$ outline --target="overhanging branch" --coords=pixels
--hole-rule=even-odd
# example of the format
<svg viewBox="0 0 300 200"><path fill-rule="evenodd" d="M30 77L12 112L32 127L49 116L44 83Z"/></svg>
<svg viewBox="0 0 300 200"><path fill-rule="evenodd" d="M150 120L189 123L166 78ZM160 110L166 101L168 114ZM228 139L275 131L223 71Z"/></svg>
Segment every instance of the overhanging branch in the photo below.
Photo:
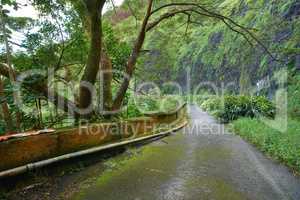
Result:
<svg viewBox="0 0 300 200"><path fill-rule="evenodd" d="M274 60L279 61L278 59L274 57L272 53L269 50L264 44L264 43L257 38L249 29L239 24L232 19L228 17L212 11L208 9L203 5L195 3L170 3L162 6L156 9L151 12L151 16L160 11L167 8L172 8L185 7L185 8L181 10L188 9L190 10L190 12L200 15L221 20L225 25L233 31L242 35L251 46L253 46L253 45L249 39L248 36L255 41L258 45L262 47L265 52ZM167 16L167 13L171 14L168 12L164 14L158 19L163 18L161 21L170 17L165 17L163 16ZM177 14L180 14L183 13L178 10L177 9ZM160 22L156 21L158 22L158 25ZM239 29L241 30L237 30L237 28ZM151 29L153 28L152 26Z"/></svg>
<svg viewBox="0 0 300 200"><path fill-rule="evenodd" d="M186 14L187 16L187 12L185 11L189 11L192 9L184 9L182 10L174 10L170 12L168 12L162 15L156 20L148 24L146 29L147 33L149 31L159 24L163 21L169 18L171 18L178 14Z"/></svg>

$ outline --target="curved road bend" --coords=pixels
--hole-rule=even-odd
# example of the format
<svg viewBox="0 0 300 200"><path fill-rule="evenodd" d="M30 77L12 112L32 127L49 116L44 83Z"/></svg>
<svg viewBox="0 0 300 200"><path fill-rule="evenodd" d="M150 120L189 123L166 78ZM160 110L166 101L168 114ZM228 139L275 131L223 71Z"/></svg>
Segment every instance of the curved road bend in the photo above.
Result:
<svg viewBox="0 0 300 200"><path fill-rule="evenodd" d="M191 123L186 129L162 140L143 147L142 154L128 160L124 164L120 169L102 174L98 179L96 183L86 188L70 199L95 200L101 199L108 200L201 200L239 200L243 199L260 200L284 200L289 199L300 200L300 181L299 177L294 177L287 168L267 158L239 137L231 134L225 134L222 130L222 126L217 124L209 115L203 112L197 106L190 106L189 111L191 118Z"/></svg>

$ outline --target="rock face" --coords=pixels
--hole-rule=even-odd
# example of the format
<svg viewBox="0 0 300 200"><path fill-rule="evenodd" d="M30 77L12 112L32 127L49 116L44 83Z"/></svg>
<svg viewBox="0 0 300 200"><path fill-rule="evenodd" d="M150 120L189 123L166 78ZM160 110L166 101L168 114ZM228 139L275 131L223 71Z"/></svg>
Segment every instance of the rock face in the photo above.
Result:
<svg viewBox="0 0 300 200"><path fill-rule="evenodd" d="M283 17L287 20L293 20L291 19L296 18L300 16L300 2L295 2L293 3L292 3L289 9L284 13Z"/></svg>
<svg viewBox="0 0 300 200"><path fill-rule="evenodd" d="M162 26L147 37L152 41L146 45L146 49L154 49L161 52L152 57L151 54L146 55L146 60L165 60L169 65L156 63L156 67L149 62L140 68L153 69L148 75L159 74L164 74L163 72L171 68L175 68L177 70L171 70L172 74L169 76L171 80L179 82L181 85L186 86L185 70L189 67L192 79L191 83L193 88L197 87L200 81L210 81L219 86L224 82L226 84L233 83L235 90L238 91L240 80L240 73L241 69L246 69L252 85L266 76L272 76L273 73L285 66L281 63L277 62L264 51L263 48L252 40L253 46L249 45L243 37L229 29L223 22L219 21L205 22L205 19L202 25L190 25L187 32L185 26L178 28L179 22L175 23L174 27ZM280 0L273 2L266 0L254 1L256 0L240 1L236 1L224 0L220 2L221 12L226 11L226 15L231 17L233 20L247 28L272 52L274 56L282 60L286 63L295 63L296 67L300 70L300 61L299 48L300 22L299 18L300 14L300 4L299 0ZM175 28L177 37L171 38L166 42L158 42L154 38L166 38L172 36Z"/></svg>
<svg viewBox="0 0 300 200"><path fill-rule="evenodd" d="M297 55L295 58L295 66L298 71L300 71L300 55Z"/></svg>
<svg viewBox="0 0 300 200"><path fill-rule="evenodd" d="M219 33L213 33L210 38L210 44L211 44L213 48L217 48L220 43L221 42L223 38L223 33L221 32L217 32Z"/></svg>

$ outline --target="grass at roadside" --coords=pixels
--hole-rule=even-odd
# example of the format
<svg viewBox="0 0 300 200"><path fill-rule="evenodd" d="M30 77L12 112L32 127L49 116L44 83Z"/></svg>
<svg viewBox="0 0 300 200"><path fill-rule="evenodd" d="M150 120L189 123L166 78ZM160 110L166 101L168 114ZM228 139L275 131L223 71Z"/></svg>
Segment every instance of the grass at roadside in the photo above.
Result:
<svg viewBox="0 0 300 200"><path fill-rule="evenodd" d="M196 97L198 105L221 121L226 123L228 122L233 125L234 132L256 146L265 153L278 160L283 162L300 173L300 94L300 74L294 70L291 70L288 77L287 93L288 107L287 111L288 117L288 125L287 131L283 132L283 133L267 125L280 126L280 123L274 122L270 122L266 124L257 118L257 113L268 118L272 119L275 112L275 107L274 102L270 101L265 97L250 97L238 95L225 95L223 99L217 96L204 94ZM281 76L280 70L278 73Z"/></svg>
<svg viewBox="0 0 300 200"><path fill-rule="evenodd" d="M268 154L272 157L285 163L299 173L300 171L300 125L299 121L293 120L289 120L288 128L286 132L280 132L268 126L264 123L258 119L246 118L242 118L232 122L235 133L239 135L256 146L263 151Z"/></svg>

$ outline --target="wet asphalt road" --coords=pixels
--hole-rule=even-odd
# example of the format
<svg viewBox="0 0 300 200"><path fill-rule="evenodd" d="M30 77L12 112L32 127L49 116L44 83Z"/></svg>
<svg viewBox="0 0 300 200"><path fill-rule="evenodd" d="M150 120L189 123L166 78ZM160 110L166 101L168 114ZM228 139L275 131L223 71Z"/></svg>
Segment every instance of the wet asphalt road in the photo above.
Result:
<svg viewBox="0 0 300 200"><path fill-rule="evenodd" d="M239 137L225 132L220 124L219 125L208 115L195 106L191 106L190 111L191 121L189 126L185 129L164 139L142 147L141 155L131 157L122 161L122 166L118 169L105 172L95 179L95 183L88 186L81 187L79 192L70 199L95 200L173 200L238 200L242 199L261 200L280 200L291 199L300 200L300 178L296 177L285 167L267 158L250 145L245 142Z"/></svg>

